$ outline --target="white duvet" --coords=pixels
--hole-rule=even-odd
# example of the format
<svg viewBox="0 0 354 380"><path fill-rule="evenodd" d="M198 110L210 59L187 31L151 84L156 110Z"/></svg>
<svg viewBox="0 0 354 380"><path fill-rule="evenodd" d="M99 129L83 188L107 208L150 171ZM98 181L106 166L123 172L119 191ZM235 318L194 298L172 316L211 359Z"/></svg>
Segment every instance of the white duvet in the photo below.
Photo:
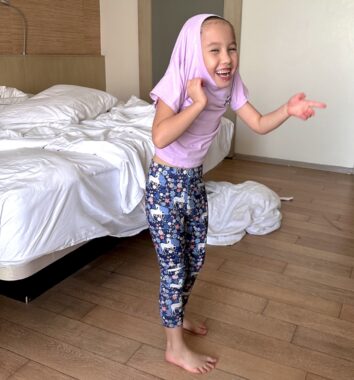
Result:
<svg viewBox="0 0 354 380"><path fill-rule="evenodd" d="M99 119L89 121L85 124L65 124L52 123L44 126L43 123L19 124L0 130L0 152L28 148L40 148L44 150L56 152L70 152L85 153L97 156L105 160L117 169L119 169L122 180L119 187L122 208L125 213L131 212L140 201L143 195L143 190L145 186L145 173L148 164L153 154L153 147L151 139L151 127L153 115L153 106L144 106L149 109L150 120L143 116L144 124L140 123L141 117L135 106L125 108L125 114L130 114L129 124L121 120L116 121L113 114L118 112L114 108L111 117L103 122Z"/></svg>
<svg viewBox="0 0 354 380"><path fill-rule="evenodd" d="M208 198L209 216L209 224L207 240L208 244L215 245L231 245L242 239L246 233L257 235L263 235L272 232L280 227L282 217L280 211L281 205L281 201L278 195L273 191L264 185L250 180L240 184L234 184L227 182L219 182L209 181L205 184Z"/></svg>
<svg viewBox="0 0 354 380"><path fill-rule="evenodd" d="M151 139L151 127L154 111L146 102L144 108L136 97L124 109L124 114L129 123L121 119L118 106L105 116L106 120L96 119L83 124L48 123L14 124L0 130L0 258L2 264L27 261L41 255L69 247L96 237L108 235L125 236L137 233L147 227L141 203L144 195L145 181L145 173L153 153L153 147Z"/></svg>

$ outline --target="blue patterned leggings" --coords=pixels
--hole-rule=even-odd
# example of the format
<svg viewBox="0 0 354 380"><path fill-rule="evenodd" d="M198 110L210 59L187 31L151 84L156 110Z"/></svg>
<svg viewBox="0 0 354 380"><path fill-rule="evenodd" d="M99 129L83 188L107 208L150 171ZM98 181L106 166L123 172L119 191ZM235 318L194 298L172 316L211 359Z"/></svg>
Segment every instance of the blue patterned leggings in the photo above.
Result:
<svg viewBox="0 0 354 380"><path fill-rule="evenodd" d="M146 189L146 211L150 232L158 257L160 268L160 294L159 298L161 319L164 327L173 327L182 326L183 322L184 309L197 275L204 263L208 221L207 214L207 200L205 188L202 178L202 167L187 169L165 166L152 161L149 170Z"/></svg>

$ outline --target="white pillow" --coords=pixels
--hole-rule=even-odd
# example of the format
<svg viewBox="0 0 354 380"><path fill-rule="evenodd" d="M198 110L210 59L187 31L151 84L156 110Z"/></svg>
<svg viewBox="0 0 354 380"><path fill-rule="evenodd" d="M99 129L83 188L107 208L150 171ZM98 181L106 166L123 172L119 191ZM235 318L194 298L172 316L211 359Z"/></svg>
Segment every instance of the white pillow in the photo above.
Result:
<svg viewBox="0 0 354 380"><path fill-rule="evenodd" d="M15 104L20 103L29 98L28 94L25 93L15 88L4 86L0 86L0 105L4 105Z"/></svg>
<svg viewBox="0 0 354 380"><path fill-rule="evenodd" d="M108 93L103 91L90 88L72 85L55 85L33 96L24 103L11 105L1 112L0 117L0 126L22 123L49 123L53 122L60 123L79 123L81 120L94 118L101 113L107 112L111 108L117 103L117 99Z"/></svg>

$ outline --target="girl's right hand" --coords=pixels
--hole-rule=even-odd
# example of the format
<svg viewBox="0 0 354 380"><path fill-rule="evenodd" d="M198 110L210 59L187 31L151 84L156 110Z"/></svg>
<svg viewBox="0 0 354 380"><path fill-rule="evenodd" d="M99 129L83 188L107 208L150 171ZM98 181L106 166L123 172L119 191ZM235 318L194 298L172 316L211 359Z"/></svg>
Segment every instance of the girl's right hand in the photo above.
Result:
<svg viewBox="0 0 354 380"><path fill-rule="evenodd" d="M287 104L287 112L290 116L294 116L299 118L303 120L306 120L311 117L315 115L315 111L314 108L326 108L326 104L318 101L307 100L304 93L299 93L290 98Z"/></svg>
<svg viewBox="0 0 354 380"><path fill-rule="evenodd" d="M192 99L193 103L200 103L203 107L204 108L206 106L207 102L207 97L203 89L203 83L201 78L193 78L187 82L187 92L188 96Z"/></svg>

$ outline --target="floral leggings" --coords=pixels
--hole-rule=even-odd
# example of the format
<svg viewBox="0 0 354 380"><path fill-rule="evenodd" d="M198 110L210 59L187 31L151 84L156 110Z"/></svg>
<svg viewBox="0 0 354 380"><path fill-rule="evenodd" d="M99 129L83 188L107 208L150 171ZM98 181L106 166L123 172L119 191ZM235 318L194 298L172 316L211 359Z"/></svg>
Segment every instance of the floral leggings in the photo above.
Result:
<svg viewBox="0 0 354 380"><path fill-rule="evenodd" d="M158 257L160 268L160 294L159 299L162 322L165 327L173 327L182 326L183 322L184 309L197 276L204 262L208 222L207 211L207 200L205 188L202 178L202 166L195 168L188 169L165 166L152 161L149 170L146 189L146 211L150 232Z"/></svg>

